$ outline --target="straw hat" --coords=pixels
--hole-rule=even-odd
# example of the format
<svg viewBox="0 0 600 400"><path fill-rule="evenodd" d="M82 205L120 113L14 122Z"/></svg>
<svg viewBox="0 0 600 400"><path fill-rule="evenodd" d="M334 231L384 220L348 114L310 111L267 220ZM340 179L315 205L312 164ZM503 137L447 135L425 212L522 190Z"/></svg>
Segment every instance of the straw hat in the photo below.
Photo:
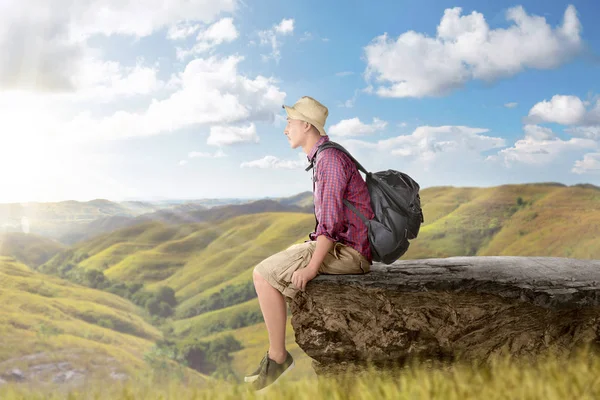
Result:
<svg viewBox="0 0 600 400"><path fill-rule="evenodd" d="M303 96L292 106L283 105L282 108L284 108L289 118L308 122L317 128L321 136L325 136L327 135L324 128L328 114L328 108L313 98L308 96Z"/></svg>

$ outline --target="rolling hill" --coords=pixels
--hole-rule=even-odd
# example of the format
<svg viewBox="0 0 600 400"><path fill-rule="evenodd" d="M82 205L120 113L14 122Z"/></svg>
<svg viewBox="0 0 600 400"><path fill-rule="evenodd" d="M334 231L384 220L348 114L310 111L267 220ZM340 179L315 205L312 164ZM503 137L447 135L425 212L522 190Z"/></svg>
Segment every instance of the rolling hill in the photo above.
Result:
<svg viewBox="0 0 600 400"><path fill-rule="evenodd" d="M60 236L59 240L64 243L72 245L118 229L136 225L146 222L155 221L170 224L183 224L203 222L219 222L236 216L270 212L291 212L312 213L312 206L299 206L295 204L298 200L289 202L282 202L274 200L259 200L246 203L221 205L207 209L204 205L188 204L179 205L168 209L155 211L134 217L112 216L98 219L71 229L66 233ZM300 203L304 204L301 198Z"/></svg>
<svg viewBox="0 0 600 400"><path fill-rule="evenodd" d="M251 282L252 269L261 260L291 244L303 241L314 227L314 217L312 213L262 212L258 206L254 213L242 214L240 208L225 209L201 222L176 224L154 221L148 221L88 240L60 253L39 268L42 272L55 273L66 263L76 268L101 270L110 280L144 284L147 290L155 291L166 285L174 290L178 302L173 315L166 321L172 328L172 336L180 339L217 337L230 332L247 346L233 354L235 367L240 375L260 358L267 345L267 337ZM553 182L527 185L504 185L490 188L440 187L424 189L421 193L425 221L417 238L402 259L444 257L459 255L528 255L585 258L600 258L600 189L592 185L567 186ZM293 336L288 336L288 344L294 349ZM298 362L307 363L298 352Z"/></svg>
<svg viewBox="0 0 600 400"><path fill-rule="evenodd" d="M30 267L37 267L47 261L59 252L66 249L66 246L54 240L33 234L28 234L15 232L9 233L0 233L0 256L7 256L12 257Z"/></svg>
<svg viewBox="0 0 600 400"><path fill-rule="evenodd" d="M79 286L67 281L38 273L11 257L0 257L0 313L0 375L17 367L18 371L12 373L21 380L26 376L36 380L32 383L90 379L112 380L140 374L149 369L144 358L156 341L162 338L162 333L143 319L137 306L118 296L101 291ZM185 372L202 383L206 378L192 370Z"/></svg>

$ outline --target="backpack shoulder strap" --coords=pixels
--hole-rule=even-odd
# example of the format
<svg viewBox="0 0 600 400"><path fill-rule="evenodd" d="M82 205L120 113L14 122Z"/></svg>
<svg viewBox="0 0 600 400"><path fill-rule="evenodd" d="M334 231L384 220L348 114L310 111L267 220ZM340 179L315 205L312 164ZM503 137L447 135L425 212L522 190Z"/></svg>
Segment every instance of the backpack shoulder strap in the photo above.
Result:
<svg viewBox="0 0 600 400"><path fill-rule="evenodd" d="M335 142L329 141L320 145L315 156L308 167L304 170L309 171L314 165L314 161L319 152L327 148L334 148L339 150L346 154L354 163L361 172L368 174L367 170L342 146Z"/></svg>

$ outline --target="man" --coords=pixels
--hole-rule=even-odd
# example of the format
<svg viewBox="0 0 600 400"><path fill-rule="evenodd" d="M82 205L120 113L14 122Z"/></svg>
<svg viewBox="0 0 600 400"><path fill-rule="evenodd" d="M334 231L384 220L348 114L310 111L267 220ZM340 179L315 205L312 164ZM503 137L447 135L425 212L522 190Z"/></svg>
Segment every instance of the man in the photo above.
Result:
<svg viewBox="0 0 600 400"><path fill-rule="evenodd" d="M317 220L315 231L309 234L309 241L294 245L266 259L256 266L253 272L253 280L268 333L270 346L256 370L244 378L248 382L252 382L256 390L262 390L294 367L294 360L285 347L286 303L284 296L291 299L300 291L304 291L307 283L319 274L362 274L368 272L372 263L367 227L343 202L344 197L369 219L374 217L366 184L352 160L338 149L329 148L321 151L315 161L313 171L315 216ZM319 145L329 140L324 128L328 112L326 107L311 97L304 96L292 106L283 106L287 114L287 124L284 132L292 149L302 147L310 163L314 159Z"/></svg>

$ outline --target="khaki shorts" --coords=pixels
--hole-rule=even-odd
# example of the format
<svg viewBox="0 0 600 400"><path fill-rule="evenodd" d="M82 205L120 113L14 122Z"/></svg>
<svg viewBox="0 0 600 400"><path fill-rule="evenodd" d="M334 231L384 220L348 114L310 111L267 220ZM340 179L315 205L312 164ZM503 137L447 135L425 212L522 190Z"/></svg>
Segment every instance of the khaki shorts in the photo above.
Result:
<svg viewBox="0 0 600 400"><path fill-rule="evenodd" d="M309 241L304 243L293 245L286 249L269 257L257 265L254 270L260 274L265 280L285 296L292 298L296 295L299 290L291 282L292 275L295 271L306 267L310 262L312 255L316 248L316 241ZM352 247L336 242L333 247L325 257L318 271L318 274L363 274L370 271L370 263L364 256Z"/></svg>

